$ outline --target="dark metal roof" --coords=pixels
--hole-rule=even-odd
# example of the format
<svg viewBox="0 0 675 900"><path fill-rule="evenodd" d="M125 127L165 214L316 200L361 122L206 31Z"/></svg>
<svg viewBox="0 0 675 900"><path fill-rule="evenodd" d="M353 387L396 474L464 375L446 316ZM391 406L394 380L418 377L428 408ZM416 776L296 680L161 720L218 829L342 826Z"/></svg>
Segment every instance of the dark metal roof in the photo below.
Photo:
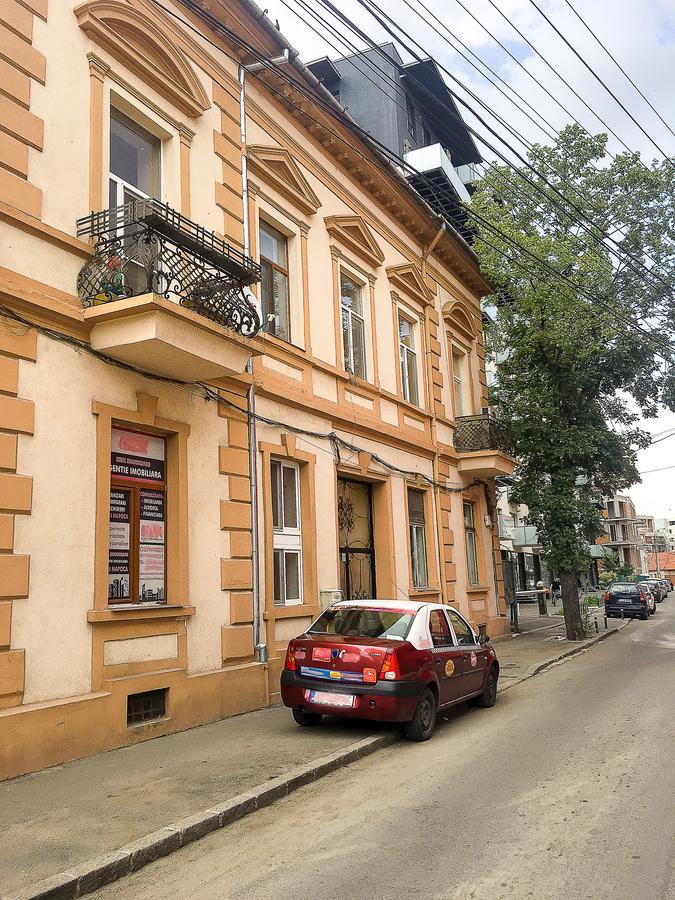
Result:
<svg viewBox="0 0 675 900"><path fill-rule="evenodd" d="M457 105L435 62L431 58L417 62L408 63L402 67L404 82L411 94L417 98L423 115L431 120L432 129L442 143L450 152L454 166L482 162L482 157L471 134L464 124Z"/></svg>
<svg viewBox="0 0 675 900"><path fill-rule="evenodd" d="M307 68L314 74L317 79L330 88L338 83L341 77L339 71L329 57L325 56L306 64Z"/></svg>

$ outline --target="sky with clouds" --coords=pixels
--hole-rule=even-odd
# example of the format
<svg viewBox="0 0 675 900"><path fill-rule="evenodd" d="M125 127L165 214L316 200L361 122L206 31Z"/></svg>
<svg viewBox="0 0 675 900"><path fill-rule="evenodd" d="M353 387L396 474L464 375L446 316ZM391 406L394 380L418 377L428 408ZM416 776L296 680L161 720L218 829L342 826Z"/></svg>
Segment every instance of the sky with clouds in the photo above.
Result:
<svg viewBox="0 0 675 900"><path fill-rule="evenodd" d="M675 59L675 2L669 0L493 0L374 0L404 31L419 56L430 55L459 81L450 81L453 90L475 106L471 91L493 112L530 141L547 142L544 126L556 130L575 119L591 132L610 132L609 148L614 154L628 148L639 151L645 161L663 158L661 151L675 158L675 137L644 101L594 38L599 38L669 126L675 131L675 93L672 82ZM319 0L258 0L306 62L327 55L335 59L365 45L343 25L337 25L338 36L319 26L307 10L307 6L323 20L337 24ZM675 464L675 434L639 453L639 469L644 473L642 482L629 491L641 513L675 518L675 468L651 472ZM335 5L372 38L380 43L391 39L358 0L335 0ZM675 429L675 414L664 411L658 418L644 422L642 426L656 437ZM635 124L542 16L543 12L639 123ZM469 124L484 134L483 126L461 109ZM492 126L503 134L503 126L483 113ZM481 146L485 159L495 160L495 154ZM497 149L508 155L508 150L491 139ZM512 134L507 140L522 151ZM531 119L522 112L525 100ZM398 48L406 61L410 58L402 47Z"/></svg>

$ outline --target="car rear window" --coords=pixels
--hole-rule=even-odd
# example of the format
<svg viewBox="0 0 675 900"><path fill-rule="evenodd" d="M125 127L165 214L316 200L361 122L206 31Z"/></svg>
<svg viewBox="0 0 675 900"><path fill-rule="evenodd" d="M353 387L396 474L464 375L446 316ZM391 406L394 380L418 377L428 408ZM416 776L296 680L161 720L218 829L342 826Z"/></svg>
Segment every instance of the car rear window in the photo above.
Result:
<svg viewBox="0 0 675 900"><path fill-rule="evenodd" d="M620 584L615 584L610 587L610 592L618 594L633 594L638 593L639 589L636 584L622 583L618 583Z"/></svg>
<svg viewBox="0 0 675 900"><path fill-rule="evenodd" d="M416 613L393 610L381 610L370 608L332 608L325 611L314 623L307 633L332 634L347 636L361 636L371 638L393 638L406 639Z"/></svg>

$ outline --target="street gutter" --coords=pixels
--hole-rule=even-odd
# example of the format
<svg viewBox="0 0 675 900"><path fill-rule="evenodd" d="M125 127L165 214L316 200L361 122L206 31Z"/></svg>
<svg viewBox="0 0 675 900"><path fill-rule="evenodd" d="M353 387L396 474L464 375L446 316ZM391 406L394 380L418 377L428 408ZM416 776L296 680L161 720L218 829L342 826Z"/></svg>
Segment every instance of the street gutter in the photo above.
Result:
<svg viewBox="0 0 675 900"><path fill-rule="evenodd" d="M153 832L118 849L93 858L79 865L35 883L1 900L70 900L95 891L221 828L228 826L292 793L300 788L396 742L399 735L394 731L357 741L345 748L293 769L252 789ZM578 655L611 635L621 631L630 623L630 618L624 624L569 649L552 659L531 666L516 681L499 689L502 693L568 658Z"/></svg>

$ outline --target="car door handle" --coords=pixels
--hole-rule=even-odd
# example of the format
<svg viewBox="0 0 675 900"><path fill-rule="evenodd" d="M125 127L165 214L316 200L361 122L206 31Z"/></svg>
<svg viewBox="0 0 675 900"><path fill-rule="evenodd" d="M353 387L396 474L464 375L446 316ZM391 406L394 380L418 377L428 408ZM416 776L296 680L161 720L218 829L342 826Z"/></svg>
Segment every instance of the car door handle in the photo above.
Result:
<svg viewBox="0 0 675 900"><path fill-rule="evenodd" d="M443 659L440 657L436 657L435 662L438 666L439 665L443 663Z"/></svg>

